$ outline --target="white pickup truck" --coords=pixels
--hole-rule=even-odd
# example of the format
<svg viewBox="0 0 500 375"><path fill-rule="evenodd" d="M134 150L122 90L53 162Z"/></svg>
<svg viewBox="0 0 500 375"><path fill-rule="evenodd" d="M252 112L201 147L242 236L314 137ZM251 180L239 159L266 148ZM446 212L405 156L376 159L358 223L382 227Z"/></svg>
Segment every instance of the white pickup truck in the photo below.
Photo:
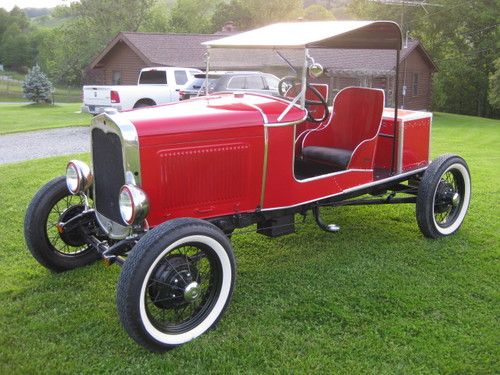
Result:
<svg viewBox="0 0 500 375"><path fill-rule="evenodd" d="M86 113L97 114L104 112L105 108L114 108L119 111L135 108L143 107L172 102L179 101L179 90L196 74L201 73L200 70L190 68L174 67L151 67L142 69L140 72L137 85L90 86L83 86L83 101L82 112Z"/></svg>

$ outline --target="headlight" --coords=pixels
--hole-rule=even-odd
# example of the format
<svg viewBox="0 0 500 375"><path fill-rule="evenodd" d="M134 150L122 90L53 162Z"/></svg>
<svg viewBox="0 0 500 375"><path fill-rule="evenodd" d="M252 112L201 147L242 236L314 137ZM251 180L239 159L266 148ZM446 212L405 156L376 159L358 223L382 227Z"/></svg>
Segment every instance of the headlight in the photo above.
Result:
<svg viewBox="0 0 500 375"><path fill-rule="evenodd" d="M67 164L66 173L66 184L69 191L73 194L77 194L84 191L88 190L92 186L93 178L91 171L88 165L82 161L76 160L72 160Z"/></svg>
<svg viewBox="0 0 500 375"><path fill-rule="evenodd" d="M143 190L133 185L127 184L121 188L119 196L119 204L121 216L124 222L129 225L141 223L149 212L149 202Z"/></svg>

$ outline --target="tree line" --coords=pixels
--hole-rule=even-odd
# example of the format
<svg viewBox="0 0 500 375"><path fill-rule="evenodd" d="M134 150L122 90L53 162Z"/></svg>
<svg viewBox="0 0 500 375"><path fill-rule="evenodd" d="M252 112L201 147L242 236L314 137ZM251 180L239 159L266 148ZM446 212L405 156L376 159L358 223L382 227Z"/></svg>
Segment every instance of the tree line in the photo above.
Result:
<svg viewBox="0 0 500 375"><path fill-rule="evenodd" d="M53 8L50 15L31 19L19 8L13 8L10 12L0 9L0 62L8 68L23 71L37 63L55 83L75 85L81 84L83 70L118 32L125 31L195 33L212 33L221 29L229 20L241 31L279 21L303 19L316 20L341 18L362 19L389 19L399 23L403 20L404 33L421 41L437 65L439 72L435 75L433 85L433 110L496 117L500 116L500 61L498 57L499 39L500 0L435 0L442 6L425 8L388 5L367 0L346 0L338 1L306 0L307 7L302 0L83 0L66 6Z"/></svg>
<svg viewBox="0 0 500 375"><path fill-rule="evenodd" d="M387 5L366 0L353 0L349 5L349 11L359 19L386 19L402 23L403 33L420 40L436 64L439 70L433 80L433 109L455 113L494 117L500 117L500 86L498 70L500 66L499 54L500 46L500 0L438 0L430 2L440 6L416 7Z"/></svg>

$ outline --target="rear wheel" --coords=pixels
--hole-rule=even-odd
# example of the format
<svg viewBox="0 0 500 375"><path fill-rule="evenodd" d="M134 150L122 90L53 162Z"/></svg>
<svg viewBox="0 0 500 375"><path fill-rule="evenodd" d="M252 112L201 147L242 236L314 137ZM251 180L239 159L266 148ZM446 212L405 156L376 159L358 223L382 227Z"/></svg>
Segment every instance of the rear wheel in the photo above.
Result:
<svg viewBox="0 0 500 375"><path fill-rule="evenodd" d="M133 108L135 109L148 107L153 106L157 105L156 104L154 101L147 99L143 99L141 100L140 100L135 104Z"/></svg>
<svg viewBox="0 0 500 375"><path fill-rule="evenodd" d="M118 284L117 293L117 307L122 324L131 337L139 344L153 351L164 351L190 341L215 326L222 316L230 301L235 283L235 262L230 243L224 233L212 224L196 219L175 219L159 226L149 232L136 244L123 267Z"/></svg>
<svg viewBox="0 0 500 375"><path fill-rule="evenodd" d="M464 219L469 205L471 193L471 182L469 170L465 161L460 157L453 155L443 155L433 161L427 170L426 170L420 183L416 205L416 215L418 224L422 232L426 237L435 238L451 235L458 230Z"/></svg>
<svg viewBox="0 0 500 375"><path fill-rule="evenodd" d="M84 204L82 197L73 195L67 190L65 176L54 178L39 190L30 203L25 217L24 230L25 237L28 248L36 260L45 267L57 272L84 266L100 258L94 248L87 245L81 233L78 229L62 233L57 232L57 223L66 221L84 211Z"/></svg>

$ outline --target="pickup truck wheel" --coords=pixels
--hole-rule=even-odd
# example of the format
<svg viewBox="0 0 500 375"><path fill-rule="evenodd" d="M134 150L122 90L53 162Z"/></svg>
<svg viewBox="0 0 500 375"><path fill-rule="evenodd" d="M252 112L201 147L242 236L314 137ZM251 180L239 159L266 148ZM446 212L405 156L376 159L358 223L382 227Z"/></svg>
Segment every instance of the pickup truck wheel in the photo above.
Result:
<svg viewBox="0 0 500 375"><path fill-rule="evenodd" d="M461 225L466 214L469 205L471 193L471 180L469 170L465 161L460 157L453 155L443 155L433 161L425 172L419 186L416 205L416 214L418 225L424 236L431 238L437 238L450 235L457 231Z"/></svg>
<svg viewBox="0 0 500 375"><path fill-rule="evenodd" d="M142 237L132 250L123 266L117 289L117 307L121 322L128 333L136 342L152 351L164 351L188 342L214 327L221 318L230 302L235 282L235 262L231 245L225 234L217 227L207 222L196 219L176 219L158 226Z"/></svg>
<svg viewBox="0 0 500 375"><path fill-rule="evenodd" d="M71 194L66 187L65 177L61 176L52 180L40 189L31 201L25 217L24 228L25 239L29 250L38 262L50 270L58 272L84 266L91 263L100 258L94 248L87 245L78 229L60 234L55 226L60 222L64 222L83 211L84 207L82 198Z"/></svg>
<svg viewBox="0 0 500 375"><path fill-rule="evenodd" d="M154 101L150 100L140 100L135 104L133 108L135 109L147 107L154 106L157 104Z"/></svg>

